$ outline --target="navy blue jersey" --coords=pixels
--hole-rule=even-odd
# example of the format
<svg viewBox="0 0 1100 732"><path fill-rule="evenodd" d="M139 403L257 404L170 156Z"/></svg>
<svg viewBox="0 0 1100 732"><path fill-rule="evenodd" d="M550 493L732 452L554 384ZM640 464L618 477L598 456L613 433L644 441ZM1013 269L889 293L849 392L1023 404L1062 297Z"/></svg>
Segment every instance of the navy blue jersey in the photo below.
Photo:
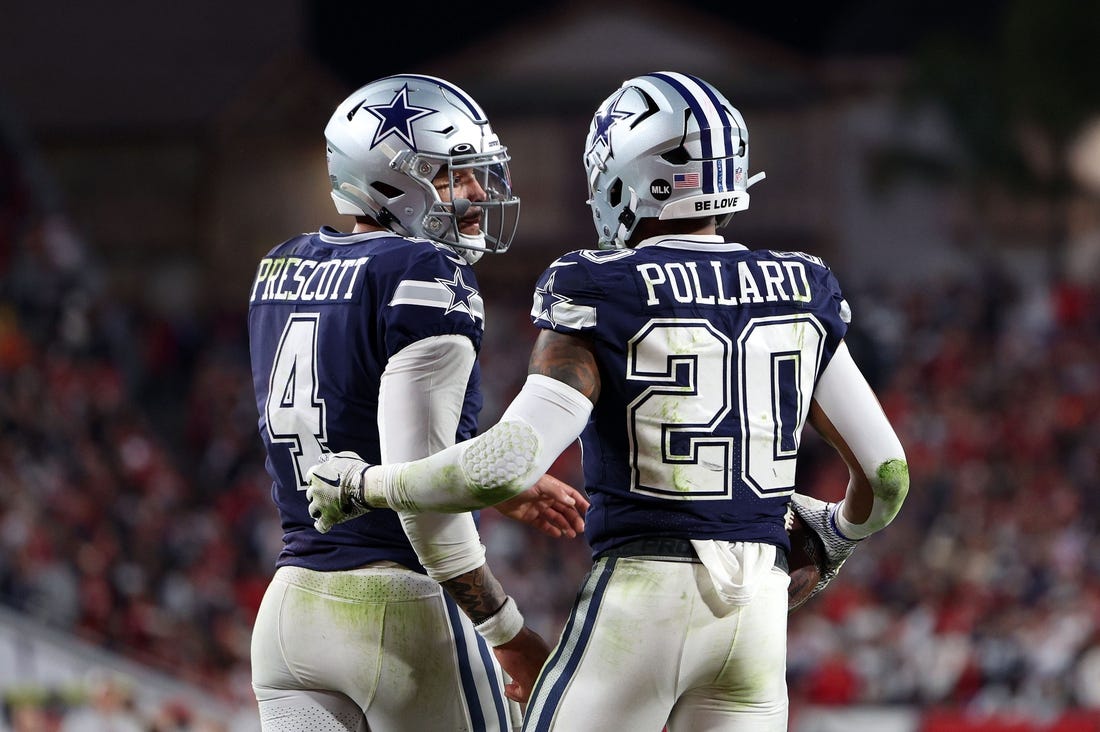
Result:
<svg viewBox="0 0 1100 732"><path fill-rule="evenodd" d="M782 520L795 482L796 454L816 382L846 333L849 312L834 276L820 259L799 253L749 250L716 237L681 237L647 241L635 249L572 252L558 259L542 274L535 289L532 318L538 327L591 338L601 377L601 392L589 423L581 435L585 484L591 500L585 532L595 554L636 538L649 536L764 542L790 548Z"/></svg>
<svg viewBox="0 0 1100 732"><path fill-rule="evenodd" d="M430 336L458 334L468 337L479 351L484 325L484 309L472 268L451 250L427 241L402 238L388 233L342 234L326 227L318 233L304 234L275 247L259 264L249 300L249 334L254 385L259 413L259 430L268 452L267 468L273 479L272 495L280 513L285 542L277 563L321 570L351 569L373 561L388 560L423 571L395 513L380 509L338 525L324 535L316 531L308 512L306 472L323 451L354 451L370 463L381 463L377 417L380 380L390 358L409 344ZM467 391L456 440L473 437L482 403L476 362Z"/></svg>

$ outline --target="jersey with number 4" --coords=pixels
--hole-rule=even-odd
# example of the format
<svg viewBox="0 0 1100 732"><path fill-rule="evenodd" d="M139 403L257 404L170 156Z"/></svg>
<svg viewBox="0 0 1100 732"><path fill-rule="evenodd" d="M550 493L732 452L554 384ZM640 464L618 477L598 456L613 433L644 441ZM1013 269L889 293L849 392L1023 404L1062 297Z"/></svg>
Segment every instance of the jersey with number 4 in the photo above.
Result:
<svg viewBox="0 0 1100 732"><path fill-rule="evenodd" d="M591 419L581 436L585 482L592 503L585 525L595 555L634 539L656 536L770 543L790 549L782 518L796 483L796 459L815 384L847 331L848 309L833 274L819 258L795 252L752 251L714 236L648 239L635 249L574 251L558 259L539 277L531 317L538 327L590 338L601 375L601 391Z"/></svg>
<svg viewBox="0 0 1100 732"><path fill-rule="evenodd" d="M249 302L249 338L260 433L267 449L267 469L273 479L272 495L280 514L285 542L277 563L327 571L353 568L384 559L422 570L395 513L378 509L319 534L308 514L306 472L324 451L353 451L372 464L381 462L377 416L380 382L389 359L407 345L431 336L459 334L470 338L475 350L480 349L485 313L472 268L451 250L424 240L410 240L386 232L343 234L324 227L320 232L298 236L276 247L259 263ZM457 441L473 436L482 402L475 362L458 427Z"/></svg>

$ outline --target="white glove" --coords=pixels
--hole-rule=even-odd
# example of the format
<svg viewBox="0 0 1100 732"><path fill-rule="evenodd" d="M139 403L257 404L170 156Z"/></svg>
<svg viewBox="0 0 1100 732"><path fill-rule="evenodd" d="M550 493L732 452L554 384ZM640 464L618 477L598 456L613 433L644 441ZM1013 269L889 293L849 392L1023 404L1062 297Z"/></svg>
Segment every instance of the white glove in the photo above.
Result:
<svg viewBox="0 0 1100 732"><path fill-rule="evenodd" d="M839 533L835 519L835 514L839 507L840 503L828 503L796 492L792 494L790 505L804 523L820 537L825 549L825 558L820 579L806 599L812 597L824 589L827 584L837 575L842 565L858 545L859 540L851 540Z"/></svg>
<svg viewBox="0 0 1100 732"><path fill-rule="evenodd" d="M316 531L326 533L335 525L367 513L371 509L364 499L363 486L365 471L371 466L361 459L359 455L348 450L337 453L323 453L319 462L308 470L307 477L310 484L305 494L309 502L309 515L313 518Z"/></svg>

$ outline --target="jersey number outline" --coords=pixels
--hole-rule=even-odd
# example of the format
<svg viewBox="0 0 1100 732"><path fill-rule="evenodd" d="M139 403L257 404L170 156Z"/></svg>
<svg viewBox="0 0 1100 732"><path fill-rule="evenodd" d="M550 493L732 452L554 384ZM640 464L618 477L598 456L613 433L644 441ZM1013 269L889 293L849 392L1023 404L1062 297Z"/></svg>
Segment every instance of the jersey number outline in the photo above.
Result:
<svg viewBox="0 0 1100 732"><path fill-rule="evenodd" d="M740 443L740 457L736 469L741 482L760 497L782 497L794 492L797 451L825 344L825 329L813 314L752 317L741 331L735 344L706 319L651 319L628 343L626 379L648 384L627 406L627 427L631 464L631 492L662 498L685 500L711 500L733 497L735 451ZM716 429L736 407L741 427L738 436L714 434ZM660 445L659 452L639 449L641 445Z"/></svg>
<svg viewBox="0 0 1100 732"><path fill-rule="evenodd" d="M290 315L284 327L272 364L265 407L265 418L269 439L272 444L288 443L299 490L306 490L309 484L305 476L308 468L318 462L327 444L326 403L319 395L318 360L318 339L319 313L299 313Z"/></svg>

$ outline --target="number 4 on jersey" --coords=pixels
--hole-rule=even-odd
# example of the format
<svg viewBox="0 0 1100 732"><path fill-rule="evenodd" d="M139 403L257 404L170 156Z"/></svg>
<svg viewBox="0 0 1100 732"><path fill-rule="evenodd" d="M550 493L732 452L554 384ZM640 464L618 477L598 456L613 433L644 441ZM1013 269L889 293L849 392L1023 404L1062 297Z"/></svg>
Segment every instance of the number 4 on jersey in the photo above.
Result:
<svg viewBox="0 0 1100 732"><path fill-rule="evenodd" d="M271 444L288 443L300 491L309 487L305 475L309 467L318 461L326 443L325 401L318 396L317 357L317 336L319 317L316 313L293 314L288 320L281 335L270 376L266 408L266 422Z"/></svg>

